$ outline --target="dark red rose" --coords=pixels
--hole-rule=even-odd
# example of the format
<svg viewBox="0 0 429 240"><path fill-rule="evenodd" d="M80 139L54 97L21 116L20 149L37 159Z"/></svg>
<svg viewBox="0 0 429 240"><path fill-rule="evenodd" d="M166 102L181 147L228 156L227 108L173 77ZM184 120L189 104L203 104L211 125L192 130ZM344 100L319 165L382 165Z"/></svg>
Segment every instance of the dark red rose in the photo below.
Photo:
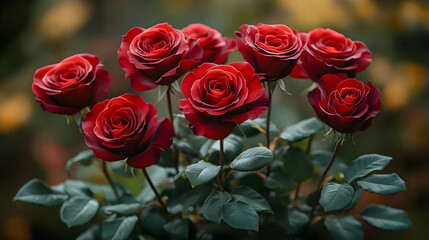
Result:
<svg viewBox="0 0 429 240"><path fill-rule="evenodd" d="M308 94L309 101L317 115L320 119L336 131L343 133L351 133L358 130L362 131L371 126L371 121L380 111L380 107L379 90L370 83L365 84L362 82L352 78L348 78L346 74L342 74L336 75L332 74L328 74L323 76L318 82L320 85Z"/></svg>
<svg viewBox="0 0 429 240"><path fill-rule="evenodd" d="M205 63L196 68L185 76L181 84L181 89L185 99L181 99L179 109L185 116L193 133L198 136L203 136L215 140L225 139L233 130L236 124L240 124L249 119L255 119L262 115L268 107L268 101L258 75L257 75L252 67L246 62L235 62L228 65L219 65L211 63Z"/></svg>
<svg viewBox="0 0 429 240"><path fill-rule="evenodd" d="M203 62L212 62L218 64L224 64L227 59L229 54L235 50L235 41L227 37L223 37L218 31L207 26L202 24L192 24L182 29L182 31L186 38L191 38L198 39L198 43L200 47L204 50L203 55Z"/></svg>
<svg viewBox="0 0 429 240"><path fill-rule="evenodd" d="M271 25L259 24L256 26L243 24L237 34L237 47L243 56L243 57L256 71L260 75L261 80L272 81L283 78L290 74L306 45L305 41L302 40L298 32L284 25Z"/></svg>
<svg viewBox="0 0 429 240"><path fill-rule="evenodd" d="M115 161L127 159L127 164L132 167L137 168L144 168L157 163L160 159L160 155L164 150L172 145L173 127L170 121L167 118L157 119L157 111L151 103L146 103L141 96L130 94L124 94L124 95L110 99L104 101L95 105L83 120L82 127L85 133L85 139L86 143L93 151L95 156L105 161Z"/></svg>
<svg viewBox="0 0 429 240"><path fill-rule="evenodd" d="M162 23L147 29L136 27L129 30L127 34L123 36L122 44L118 50L119 62L120 67L125 71L125 77L131 79L131 87L136 91L145 91L155 88L159 85L168 85L178 79L186 72L196 65L201 62L203 51L195 39L186 39L181 31L174 28L166 23Z"/></svg>
<svg viewBox="0 0 429 240"><path fill-rule="evenodd" d="M78 54L67 58L59 63L50 65L37 69L33 77L32 90L36 96L36 100L41 106L43 110L53 113L71 115L76 113L85 107L93 105L100 99L107 94L111 85L111 79L108 72L102 69L103 65L99 60L98 56L87 54Z"/></svg>
<svg viewBox="0 0 429 240"><path fill-rule="evenodd" d="M346 73L350 77L355 77L357 73L362 72L371 63L372 59L371 53L365 44L359 41L353 41L341 34L330 29L325 29L317 28L307 34L303 33L301 35L307 42L307 48L302 54L298 62L290 75L291 77L300 78L309 78L316 82L317 82L319 78L326 74Z"/></svg>

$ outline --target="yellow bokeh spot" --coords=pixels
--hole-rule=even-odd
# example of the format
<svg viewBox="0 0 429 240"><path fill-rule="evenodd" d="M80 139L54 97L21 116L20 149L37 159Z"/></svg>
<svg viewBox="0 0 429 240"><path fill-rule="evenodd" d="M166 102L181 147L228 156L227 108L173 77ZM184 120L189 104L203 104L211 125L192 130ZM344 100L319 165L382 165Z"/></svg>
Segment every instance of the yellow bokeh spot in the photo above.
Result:
<svg viewBox="0 0 429 240"><path fill-rule="evenodd" d="M41 32L42 36L49 40L56 40L64 38L69 36L73 34L83 26L89 19L91 15L92 11L92 6L87 2L80 0L64 0L60 1L53 6L48 9L42 16L39 23L39 31Z"/></svg>
<svg viewBox="0 0 429 240"><path fill-rule="evenodd" d="M404 107L408 101L409 97L408 91L406 90L406 86L404 86L404 82L399 81L395 81L390 83L386 86L386 87L382 92L382 108L390 110L396 110L400 109Z"/></svg>
<svg viewBox="0 0 429 240"><path fill-rule="evenodd" d="M0 133L8 133L12 132L16 130L23 125L28 122L31 114L31 105L32 101L26 95L22 94L17 94L10 97L0 96Z"/></svg>
<svg viewBox="0 0 429 240"><path fill-rule="evenodd" d="M377 5L371 0L354 0L353 2L352 0L352 5L353 9L358 17L368 22L373 21L377 15L377 10L378 12Z"/></svg>
<svg viewBox="0 0 429 240"><path fill-rule="evenodd" d="M329 26L335 28L343 28L347 27L352 20L348 11L344 4L338 4L338 1L332 0L300 0L296 1L286 0L277 0L278 3L287 14L288 25L293 26L300 26L300 30L303 29L312 29L323 26Z"/></svg>

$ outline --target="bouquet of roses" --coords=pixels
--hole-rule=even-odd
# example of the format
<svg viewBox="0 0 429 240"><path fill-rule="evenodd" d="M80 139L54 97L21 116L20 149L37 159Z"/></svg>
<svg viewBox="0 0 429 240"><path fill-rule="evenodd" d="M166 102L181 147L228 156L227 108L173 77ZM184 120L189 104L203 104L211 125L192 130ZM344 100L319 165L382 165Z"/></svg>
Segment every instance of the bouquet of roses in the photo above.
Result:
<svg viewBox="0 0 429 240"><path fill-rule="evenodd" d="M372 62L371 53L364 43L352 40L330 29L316 29L308 33L300 33L284 25L242 25L233 40L222 36L218 31L202 24L192 24L180 31L163 22L148 29L136 27L129 30L123 37L118 53L119 64L135 91L142 92L156 88L160 89L159 99L166 95L169 113L168 117L159 118L155 105L147 102L139 95L127 93L100 102L109 90L112 80L97 56L90 54L78 54L67 58L58 63L40 68L35 72L32 88L41 107L47 112L66 115L79 126L89 149L78 154L68 162L67 169L74 163L99 165L109 185L102 185L80 180L68 180L60 185L49 186L38 179L31 180L18 191L14 199L48 207L61 206L60 213L61 220L70 227L87 224L89 228L76 239L262 239L317 238L317 224L323 224L334 239L363 239L362 222L386 230L410 229L412 225L405 211L377 204L368 205L359 216L346 215L359 201L362 190L387 196L405 190L405 183L397 174L373 173L384 169L393 158L376 154L367 154L354 159L348 167L336 156L346 137L369 128L372 120L380 111L379 90L370 83L365 83L355 78ZM286 91L283 79L288 76L311 79L314 83L308 93L308 99L318 118L305 119L280 131L270 119L275 89ZM143 190L136 196L114 178L118 174L129 177L131 182L138 168L146 178ZM312 149L313 136L322 130L333 147L332 151ZM245 61L225 64L229 54L238 49ZM309 194L301 194L300 189L301 183L316 181L315 190ZM180 114L172 108L172 94L184 97L178 101ZM249 141L262 135L265 143ZM178 80L184 75L179 87ZM261 117L266 111L266 118Z"/></svg>

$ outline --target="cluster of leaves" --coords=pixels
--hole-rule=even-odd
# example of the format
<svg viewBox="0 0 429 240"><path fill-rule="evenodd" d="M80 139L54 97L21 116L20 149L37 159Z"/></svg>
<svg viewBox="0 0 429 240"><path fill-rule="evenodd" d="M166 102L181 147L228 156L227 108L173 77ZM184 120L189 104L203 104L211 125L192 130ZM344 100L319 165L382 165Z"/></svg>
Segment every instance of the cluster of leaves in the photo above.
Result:
<svg viewBox="0 0 429 240"><path fill-rule="evenodd" d="M315 118L306 119L280 132L272 122L270 130L277 135L270 147L252 146L264 132L266 120L262 118L241 124L224 142L224 166L219 166L220 148L219 142L195 136L191 133L183 116L177 115L174 122L176 135L173 147L164 152L159 164L148 168L148 172L161 196L167 212L163 211L147 181L141 193L134 196L122 185L115 182L116 195L110 185L100 185L78 180L69 180L57 186L48 186L40 180L34 179L25 184L16 194L15 199L47 207L61 206L60 213L61 220L70 227L86 224L90 227L76 239L255 239L279 239L302 236L314 222L322 220L328 231L334 239L364 239L361 221L346 213L355 206L361 195L362 190L383 195L389 195L405 190L404 181L396 174L373 174L374 171L383 170L390 161L390 157L373 154L360 156L348 166L337 157L327 174L329 181L324 184L319 199L315 191L307 196L298 194L300 183L318 180L333 155L331 151L311 149L312 136L323 129L323 124ZM405 211L372 203L361 212L360 218L374 227L389 230L411 229L412 225ZM100 160L95 159L91 150L80 153L67 164L68 170L73 162L85 165L100 164ZM130 178L134 177L122 162L108 164L110 170ZM174 168L174 158L177 151L181 165L178 174Z"/></svg>

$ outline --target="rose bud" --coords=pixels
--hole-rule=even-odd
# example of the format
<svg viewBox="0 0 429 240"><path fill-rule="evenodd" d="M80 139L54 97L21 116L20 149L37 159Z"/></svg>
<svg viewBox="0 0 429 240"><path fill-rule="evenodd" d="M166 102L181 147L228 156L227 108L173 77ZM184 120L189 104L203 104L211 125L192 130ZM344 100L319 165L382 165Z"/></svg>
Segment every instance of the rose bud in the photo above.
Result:
<svg viewBox="0 0 429 240"><path fill-rule="evenodd" d="M106 100L95 105L87 115L83 121L82 125L85 135L85 141L89 148L93 150L95 156L105 161L117 161L127 159L127 164L132 167L137 168L144 168L157 163L160 159L160 155L164 150L172 145L173 127L170 121L164 117L158 121L157 116L157 111L151 103L146 103L141 96L130 94L125 94L121 96Z"/></svg>
<svg viewBox="0 0 429 240"><path fill-rule="evenodd" d="M162 23L147 29L136 27L130 29L126 35L124 35L120 48L118 49L119 65L125 72L125 77L130 78L132 89L136 91L145 91L155 88L159 85L168 85L178 79L186 72L201 62L203 51L195 39L186 39L181 31L174 28L166 23Z"/></svg>
<svg viewBox="0 0 429 240"><path fill-rule="evenodd" d="M318 117L329 126L335 130L342 133L351 133L358 130L362 131L371 126L371 121L380 111L380 107L379 90L370 83L365 84L362 82L352 78L348 78L346 74L341 74L337 75L331 74L326 74L318 81L319 86L313 90L308 95L309 101Z"/></svg>
<svg viewBox="0 0 429 240"><path fill-rule="evenodd" d="M63 59L60 63L50 65L37 69L33 77L32 89L36 97L36 101L41 105L42 109L51 113L72 115L78 112L87 106L91 106L107 94L111 85L111 79L108 72L102 69L103 65L99 60L98 56L90 54L79 54Z"/></svg>
<svg viewBox="0 0 429 240"><path fill-rule="evenodd" d="M243 24L237 34L237 47L243 57L256 71L260 75L261 80L270 81L274 81L285 77L290 74L306 45L305 41L302 40L298 32L284 25L271 25L259 24L256 26Z"/></svg>
<svg viewBox="0 0 429 240"><path fill-rule="evenodd" d="M219 65L211 63L205 63L196 68L185 76L181 85L181 89L185 99L181 99L179 109L185 116L193 133L198 136L204 136L210 139L217 140L225 139L233 130L236 124L240 124L249 119L255 119L262 115L268 107L268 101L258 75L257 75L252 67L246 62L235 62L227 65Z"/></svg>
<svg viewBox="0 0 429 240"><path fill-rule="evenodd" d="M223 37L218 31L207 26L202 24L192 24L182 29L182 31L186 38L191 38L198 39L198 44L203 50L203 62L212 62L218 64L224 64L227 59L229 54L235 50L235 41L227 37Z"/></svg>
<svg viewBox="0 0 429 240"><path fill-rule="evenodd" d="M357 41L353 41L345 36L330 29L325 29L317 28L307 34L301 32L301 36L307 41L307 48L302 54L298 62L292 72L290 76L297 78L308 78L316 82L324 75L330 73L334 74L341 73L346 73L350 77L355 77L357 73L361 72L368 67L372 60L371 52L363 42Z"/></svg>

